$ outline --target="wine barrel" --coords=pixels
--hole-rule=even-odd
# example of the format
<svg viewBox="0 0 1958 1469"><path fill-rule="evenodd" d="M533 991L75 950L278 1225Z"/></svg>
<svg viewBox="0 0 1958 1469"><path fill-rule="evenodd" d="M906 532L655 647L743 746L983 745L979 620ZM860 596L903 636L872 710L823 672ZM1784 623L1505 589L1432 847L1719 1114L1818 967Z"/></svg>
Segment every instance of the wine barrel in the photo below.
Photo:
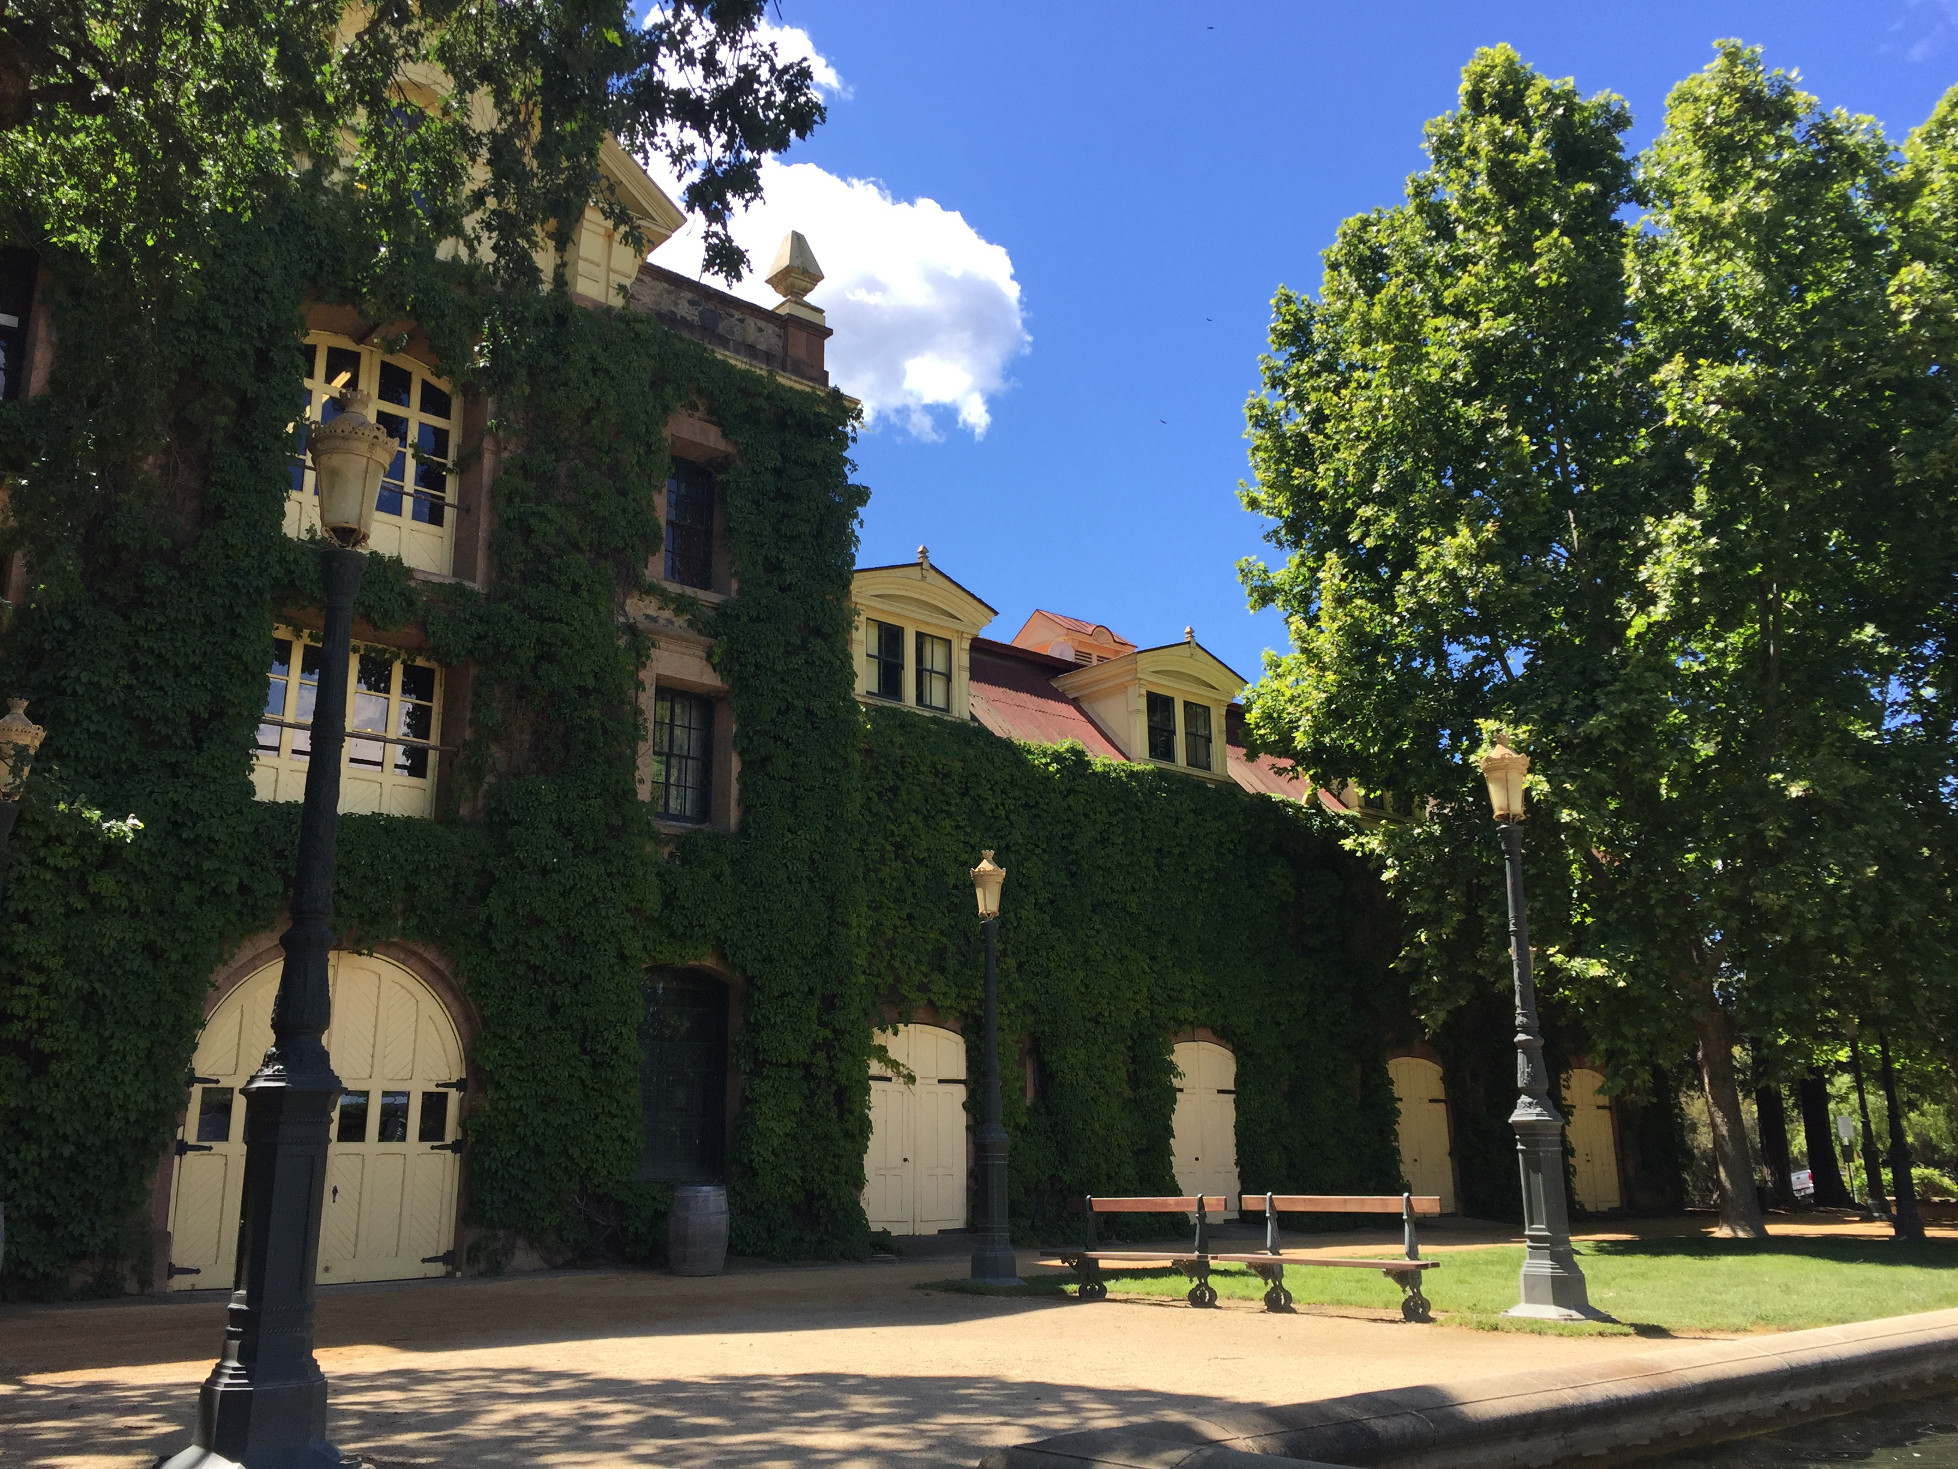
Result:
<svg viewBox="0 0 1958 1469"><path fill-rule="evenodd" d="M683 1185L675 1189L668 1222L668 1251L670 1272L684 1276L713 1276L723 1271L728 1240L728 1213L726 1191L721 1185Z"/></svg>

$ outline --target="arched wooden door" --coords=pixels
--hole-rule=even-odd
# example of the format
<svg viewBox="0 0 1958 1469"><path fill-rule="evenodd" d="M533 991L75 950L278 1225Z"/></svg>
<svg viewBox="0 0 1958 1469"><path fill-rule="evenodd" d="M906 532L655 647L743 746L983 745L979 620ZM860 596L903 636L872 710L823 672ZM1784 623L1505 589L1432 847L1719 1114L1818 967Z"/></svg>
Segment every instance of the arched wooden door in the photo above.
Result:
<svg viewBox="0 0 1958 1469"><path fill-rule="evenodd" d="M865 1211L871 1228L899 1234L928 1234L965 1227L967 1184L966 1050L960 1034L931 1025L901 1025L879 1037L892 1058L915 1075L915 1081L906 1083L879 1062L873 1061L871 1079L871 1138L866 1160Z"/></svg>
<svg viewBox="0 0 1958 1469"><path fill-rule="evenodd" d="M1456 1209L1448 1116L1442 1069L1437 1063L1415 1056L1390 1057L1388 1067L1399 1110L1398 1137L1403 1173L1414 1194L1440 1197L1443 1213L1453 1213Z"/></svg>
<svg viewBox="0 0 1958 1469"><path fill-rule="evenodd" d="M1609 1098L1600 1093L1605 1078L1594 1070L1578 1068L1565 1075L1564 1094L1569 1107L1568 1134L1574 1156L1573 1180L1576 1202L1589 1212L1600 1212L1621 1206L1614 1124Z"/></svg>
<svg viewBox="0 0 1958 1469"><path fill-rule="evenodd" d="M1235 1056L1227 1047L1208 1041L1176 1042L1172 1057L1180 1074L1173 1125L1174 1168L1180 1193L1222 1195L1229 1200L1224 1217L1236 1217L1239 1186L1235 1145Z"/></svg>
<svg viewBox="0 0 1958 1469"><path fill-rule="evenodd" d="M329 956L334 1022L325 1039L343 1090L333 1118L317 1280L322 1283L441 1276L452 1262L460 1158L448 1147L458 1136L463 1056L454 1024L438 998L411 972L379 956L337 952ZM255 972L227 995L204 1026L193 1064L199 1081L182 1131L171 1199L171 1289L229 1288L233 1285L245 1146L243 1085L261 1063L271 1039L270 1016L282 966L277 962Z"/></svg>

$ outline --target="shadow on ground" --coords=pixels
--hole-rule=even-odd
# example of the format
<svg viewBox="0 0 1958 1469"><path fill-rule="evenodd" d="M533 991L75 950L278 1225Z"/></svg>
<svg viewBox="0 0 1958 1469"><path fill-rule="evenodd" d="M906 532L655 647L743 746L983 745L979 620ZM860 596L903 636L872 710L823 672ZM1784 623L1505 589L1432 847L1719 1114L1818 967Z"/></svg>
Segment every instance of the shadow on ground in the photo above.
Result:
<svg viewBox="0 0 1958 1469"><path fill-rule="evenodd" d="M872 1465L913 1469L974 1464L990 1448L1076 1429L1139 1420L1199 1416L1215 1402L1194 1396L964 1377L876 1377L842 1374L643 1381L538 1369L515 1372L464 1368L435 1375L345 1371L334 1375L329 1425L338 1445L382 1469L482 1469L543 1463L663 1466ZM21 1387L0 1400L0 1464L142 1469L188 1443L196 1391L178 1383L107 1386L97 1383L85 1390Z"/></svg>

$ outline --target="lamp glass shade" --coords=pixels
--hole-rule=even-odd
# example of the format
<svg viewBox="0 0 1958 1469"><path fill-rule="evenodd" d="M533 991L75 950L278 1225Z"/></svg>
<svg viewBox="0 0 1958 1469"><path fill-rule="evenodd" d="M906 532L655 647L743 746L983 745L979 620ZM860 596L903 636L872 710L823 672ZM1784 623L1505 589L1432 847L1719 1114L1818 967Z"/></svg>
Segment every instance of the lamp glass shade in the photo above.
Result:
<svg viewBox="0 0 1958 1469"><path fill-rule="evenodd" d="M372 398L363 391L351 390L342 396L343 411L330 421L312 426L309 433L322 529L334 543L354 549L366 545L370 534L383 475L398 448L391 434L367 417Z"/></svg>
<svg viewBox="0 0 1958 1469"><path fill-rule="evenodd" d="M1530 764L1529 757L1499 742L1481 761L1480 767L1485 779L1496 819L1500 821L1521 821L1525 814L1525 783Z"/></svg>
<svg viewBox="0 0 1958 1469"><path fill-rule="evenodd" d="M24 712L27 700L13 697L9 702L9 713L0 719L0 800L17 801L21 797L33 758L44 737L44 730L27 719Z"/></svg>
<svg viewBox="0 0 1958 1469"><path fill-rule="evenodd" d="M993 850L984 850L980 864L970 871L974 883L979 914L983 921L998 916L1000 895L1006 873L1004 869L993 864Z"/></svg>

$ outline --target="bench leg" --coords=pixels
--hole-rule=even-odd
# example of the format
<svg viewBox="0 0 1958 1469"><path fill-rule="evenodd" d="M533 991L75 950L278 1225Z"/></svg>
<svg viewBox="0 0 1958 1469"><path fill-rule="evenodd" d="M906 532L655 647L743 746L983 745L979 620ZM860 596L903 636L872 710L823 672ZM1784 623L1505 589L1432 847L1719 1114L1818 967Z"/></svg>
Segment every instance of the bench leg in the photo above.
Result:
<svg viewBox="0 0 1958 1469"><path fill-rule="evenodd" d="M1401 1305L1404 1320L1410 1322L1433 1322L1431 1303L1421 1290L1422 1272L1417 1270L1386 1270L1382 1272L1399 1284L1404 1293Z"/></svg>
<svg viewBox="0 0 1958 1469"><path fill-rule="evenodd" d="M1185 1275L1193 1278L1194 1282L1186 1297L1191 1307L1202 1308L1216 1307L1218 1299L1217 1292L1208 1282L1209 1265L1207 1260L1178 1260L1176 1265Z"/></svg>
<svg viewBox="0 0 1958 1469"><path fill-rule="evenodd" d="M1284 1266L1280 1264L1254 1264L1250 1267L1255 1274L1266 1282L1268 1287L1263 1299L1266 1311L1290 1313L1294 1310L1292 1293L1284 1286Z"/></svg>
<svg viewBox="0 0 1958 1469"><path fill-rule="evenodd" d="M1070 1262L1080 1282L1076 1293L1078 1299L1089 1301L1105 1300L1107 1293L1107 1286L1101 1275L1098 1261L1091 1258L1078 1257Z"/></svg>

